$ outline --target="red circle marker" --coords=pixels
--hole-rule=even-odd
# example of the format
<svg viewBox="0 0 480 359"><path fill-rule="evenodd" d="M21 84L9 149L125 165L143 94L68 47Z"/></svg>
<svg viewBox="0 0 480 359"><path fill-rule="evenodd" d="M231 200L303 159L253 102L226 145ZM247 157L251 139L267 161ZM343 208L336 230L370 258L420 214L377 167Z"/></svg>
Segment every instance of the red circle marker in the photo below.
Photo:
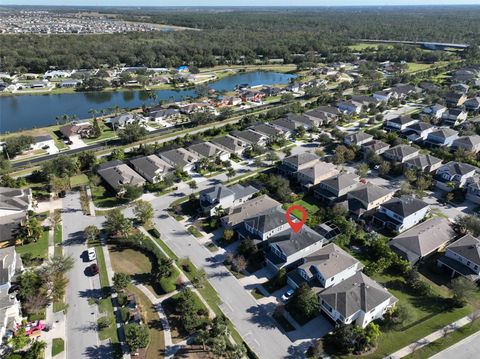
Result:
<svg viewBox="0 0 480 359"><path fill-rule="evenodd" d="M293 231L296 233L300 230L306 221L307 217L307 213L305 209L302 206L298 205L293 205L287 209L286 214L286 219ZM302 214L302 219L298 222L294 222L291 218L291 212L295 210L299 210Z"/></svg>

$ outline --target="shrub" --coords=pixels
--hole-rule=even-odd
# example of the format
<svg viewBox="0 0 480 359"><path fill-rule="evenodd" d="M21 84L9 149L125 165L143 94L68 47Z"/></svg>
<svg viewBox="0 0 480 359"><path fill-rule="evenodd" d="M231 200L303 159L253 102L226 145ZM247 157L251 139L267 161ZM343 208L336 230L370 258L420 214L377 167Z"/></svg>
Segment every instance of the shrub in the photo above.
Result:
<svg viewBox="0 0 480 359"><path fill-rule="evenodd" d="M110 317L105 316L100 318L99 318L97 322L98 328L100 330L108 328L111 325L112 321Z"/></svg>
<svg viewBox="0 0 480 359"><path fill-rule="evenodd" d="M169 277L165 277L167 278L162 278L159 280L159 284L163 292L168 293L175 291L176 287L175 281L171 278Z"/></svg>
<svg viewBox="0 0 480 359"><path fill-rule="evenodd" d="M120 309L120 312L121 318L123 322L127 322L130 316L129 311L129 309L124 307Z"/></svg>

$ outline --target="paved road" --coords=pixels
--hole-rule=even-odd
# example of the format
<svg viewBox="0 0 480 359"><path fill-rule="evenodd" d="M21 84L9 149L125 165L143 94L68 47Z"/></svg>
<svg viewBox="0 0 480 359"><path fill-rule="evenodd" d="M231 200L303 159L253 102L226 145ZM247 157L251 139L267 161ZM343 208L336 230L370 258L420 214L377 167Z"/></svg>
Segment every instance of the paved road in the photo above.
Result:
<svg viewBox="0 0 480 359"><path fill-rule="evenodd" d="M96 321L99 316L96 305L90 306L87 299L92 295L100 295L100 285L98 276L92 277L86 275L86 269L91 263L83 261L83 254L87 247L83 235L84 228L91 224L101 225L103 217L94 217L84 216L81 209L79 192L67 194L63 201L63 211L62 215L64 250L65 255L72 256L75 260L73 269L69 274L69 282L66 292L66 302L68 306L66 318L66 352L67 358L107 358L111 356L111 345L102 345L99 341L96 326Z"/></svg>
<svg viewBox="0 0 480 359"><path fill-rule="evenodd" d="M431 359L449 359L453 358L458 359L476 359L480 358L480 332L477 332L449 348L431 357Z"/></svg>

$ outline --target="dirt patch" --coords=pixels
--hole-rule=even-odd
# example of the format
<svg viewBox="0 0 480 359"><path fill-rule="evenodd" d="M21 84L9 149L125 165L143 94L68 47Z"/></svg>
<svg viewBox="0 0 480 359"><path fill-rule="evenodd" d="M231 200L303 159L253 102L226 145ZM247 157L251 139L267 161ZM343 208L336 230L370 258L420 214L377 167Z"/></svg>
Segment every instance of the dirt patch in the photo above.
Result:
<svg viewBox="0 0 480 359"><path fill-rule="evenodd" d="M191 345L183 348L178 351L174 357L176 359L186 359L184 358L193 359L207 359L211 358L208 351L204 351L201 345Z"/></svg>

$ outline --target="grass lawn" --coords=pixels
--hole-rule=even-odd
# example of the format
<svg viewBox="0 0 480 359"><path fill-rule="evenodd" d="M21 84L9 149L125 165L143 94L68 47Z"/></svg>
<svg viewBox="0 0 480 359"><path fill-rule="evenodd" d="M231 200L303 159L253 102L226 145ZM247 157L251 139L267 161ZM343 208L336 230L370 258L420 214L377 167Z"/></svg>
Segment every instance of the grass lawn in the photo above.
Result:
<svg viewBox="0 0 480 359"><path fill-rule="evenodd" d="M64 351L64 340L61 338L53 338L52 343L52 357Z"/></svg>
<svg viewBox="0 0 480 359"><path fill-rule="evenodd" d="M84 174L80 174L75 176L70 177L70 186L73 188L84 185L88 185L89 181L88 177Z"/></svg>
<svg viewBox="0 0 480 359"><path fill-rule="evenodd" d="M153 227L145 227L153 239L163 250L168 256L169 257L174 260L178 260L178 258L175 254L160 238L160 233Z"/></svg>
<svg viewBox="0 0 480 359"><path fill-rule="evenodd" d="M93 200L96 207L103 207L108 208L123 205L130 202L126 199L117 198L115 194L111 191L106 189L104 186L100 185L99 186L91 185L91 188Z"/></svg>
<svg viewBox="0 0 480 359"><path fill-rule="evenodd" d="M251 292L252 295L256 300L264 298L264 296L258 288L254 288Z"/></svg>
<svg viewBox="0 0 480 359"><path fill-rule="evenodd" d="M30 253L33 259L37 258L41 260L46 259L48 255L48 242L49 232L48 230L44 230L40 238L37 242L32 242L28 244L20 245L16 245L16 251L22 258L26 253Z"/></svg>
<svg viewBox="0 0 480 359"><path fill-rule="evenodd" d="M136 250L120 248L116 246L109 246L110 257L112 265L114 272L119 272L128 274L133 276L134 275L150 274L152 267L150 260L146 255Z"/></svg>
<svg viewBox="0 0 480 359"><path fill-rule="evenodd" d="M299 205L303 207L307 212L308 216L312 216L319 211L319 206L317 205L315 200L310 196L306 196L304 199L298 200L294 202L289 204L286 204L282 207L285 209L293 205ZM294 216L295 216L300 219L303 217L301 212L299 210L295 210L291 212Z"/></svg>
<svg viewBox="0 0 480 359"><path fill-rule="evenodd" d="M61 224L57 224L54 228L54 257L61 256L63 252L62 246L61 248L62 238L62 226Z"/></svg>
<svg viewBox="0 0 480 359"><path fill-rule="evenodd" d="M188 232L194 236L194 237L199 238L203 237L203 236L199 230L195 227L193 226L191 226L188 228Z"/></svg>
<svg viewBox="0 0 480 359"><path fill-rule="evenodd" d="M118 137L117 136L115 132L113 130L106 126L105 126L102 128L103 130L100 136L96 138L87 138L82 140L87 144L89 144L106 140L114 138Z"/></svg>
<svg viewBox="0 0 480 359"><path fill-rule="evenodd" d="M211 242L204 246L211 252L213 252L213 253L218 251L218 247L212 242Z"/></svg>
<svg viewBox="0 0 480 359"><path fill-rule="evenodd" d="M109 338L112 340L112 343L118 343L118 336L115 318L111 297L109 296L99 301L99 310L103 315L99 319L104 316L109 317L111 322L108 327L98 331L99 339L101 340L105 340Z"/></svg>
<svg viewBox="0 0 480 359"><path fill-rule="evenodd" d="M146 349L146 358L155 358L161 356L163 357L163 353L165 349L164 335L162 326L157 312L155 308L148 298L139 290L133 285L128 285L128 291L133 292L137 299L145 318L148 327L150 331L150 341L148 346Z"/></svg>
<svg viewBox="0 0 480 359"><path fill-rule="evenodd" d="M443 350L457 343L475 333L480 331L480 321L477 320L463 327L432 343L431 343L424 347L405 357L405 359L427 359L438 353Z"/></svg>

